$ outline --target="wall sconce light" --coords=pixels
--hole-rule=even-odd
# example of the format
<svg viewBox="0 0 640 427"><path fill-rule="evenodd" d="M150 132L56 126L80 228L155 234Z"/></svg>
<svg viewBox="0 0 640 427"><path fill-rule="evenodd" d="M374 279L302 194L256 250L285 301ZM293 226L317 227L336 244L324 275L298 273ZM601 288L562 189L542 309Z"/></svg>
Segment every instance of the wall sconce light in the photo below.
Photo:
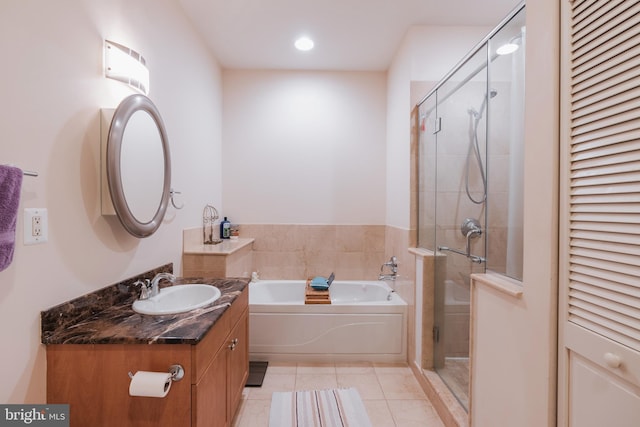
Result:
<svg viewBox="0 0 640 427"><path fill-rule="evenodd" d="M105 40L105 55L104 59L105 71L105 76L109 78L123 82L144 94L148 96L149 90L149 72L146 66L146 62L142 55L131 49L120 44Z"/></svg>

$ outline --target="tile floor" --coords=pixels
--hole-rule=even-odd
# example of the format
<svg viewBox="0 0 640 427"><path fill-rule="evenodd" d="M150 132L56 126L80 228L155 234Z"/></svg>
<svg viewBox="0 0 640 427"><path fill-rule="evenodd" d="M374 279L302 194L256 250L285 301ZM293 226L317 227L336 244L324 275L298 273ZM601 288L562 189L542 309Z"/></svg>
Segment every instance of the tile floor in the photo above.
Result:
<svg viewBox="0 0 640 427"><path fill-rule="evenodd" d="M242 400L232 427L268 427L269 414L272 392L335 388L355 387L359 392L374 427L445 427L407 365L394 364L360 363L317 364L302 363L280 363L270 362L261 388L249 387L244 389Z"/></svg>

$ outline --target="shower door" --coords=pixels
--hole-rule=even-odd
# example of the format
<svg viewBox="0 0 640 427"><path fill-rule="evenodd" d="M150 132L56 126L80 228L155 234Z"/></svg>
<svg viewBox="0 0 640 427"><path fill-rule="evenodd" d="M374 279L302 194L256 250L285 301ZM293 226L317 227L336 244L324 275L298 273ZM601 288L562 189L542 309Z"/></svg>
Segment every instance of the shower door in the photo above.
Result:
<svg viewBox="0 0 640 427"><path fill-rule="evenodd" d="M422 363L426 369L434 368L463 406L468 409L470 305L470 275L487 271L520 280L522 276L523 169L524 113L525 12L523 4L503 22L419 104L420 136L419 146L418 245L434 252L433 301L433 359Z"/></svg>
<svg viewBox="0 0 640 427"><path fill-rule="evenodd" d="M492 94L487 85L487 57L486 48L481 48L437 90L438 105L437 109L440 128L436 135L436 145L435 242L437 256L435 265L434 366L436 370L464 407L468 408L470 297L470 274L484 272L487 186L486 155L488 104Z"/></svg>

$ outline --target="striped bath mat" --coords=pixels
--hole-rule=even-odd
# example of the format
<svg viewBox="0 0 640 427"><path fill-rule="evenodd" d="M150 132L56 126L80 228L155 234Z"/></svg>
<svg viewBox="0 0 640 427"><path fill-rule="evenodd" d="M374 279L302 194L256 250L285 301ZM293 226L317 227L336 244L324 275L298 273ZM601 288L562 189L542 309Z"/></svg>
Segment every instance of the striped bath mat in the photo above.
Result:
<svg viewBox="0 0 640 427"><path fill-rule="evenodd" d="M291 392L273 392L269 420L269 427L372 427L360 396L355 388L347 389L337 389Z"/></svg>

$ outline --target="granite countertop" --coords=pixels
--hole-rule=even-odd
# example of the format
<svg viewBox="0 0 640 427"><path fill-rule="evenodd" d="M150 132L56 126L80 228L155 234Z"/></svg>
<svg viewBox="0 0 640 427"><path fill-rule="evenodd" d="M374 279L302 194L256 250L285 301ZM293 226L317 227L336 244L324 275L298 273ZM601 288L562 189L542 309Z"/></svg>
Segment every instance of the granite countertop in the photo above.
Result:
<svg viewBox="0 0 640 427"><path fill-rule="evenodd" d="M222 279L188 278L178 278L175 284L188 283L203 283L218 287L223 295L211 305L185 313L168 315L145 315L134 312L131 305L139 292L121 284L112 286L59 305L41 313L42 344L197 344L206 334L227 309L248 285L249 279L232 278Z"/></svg>

